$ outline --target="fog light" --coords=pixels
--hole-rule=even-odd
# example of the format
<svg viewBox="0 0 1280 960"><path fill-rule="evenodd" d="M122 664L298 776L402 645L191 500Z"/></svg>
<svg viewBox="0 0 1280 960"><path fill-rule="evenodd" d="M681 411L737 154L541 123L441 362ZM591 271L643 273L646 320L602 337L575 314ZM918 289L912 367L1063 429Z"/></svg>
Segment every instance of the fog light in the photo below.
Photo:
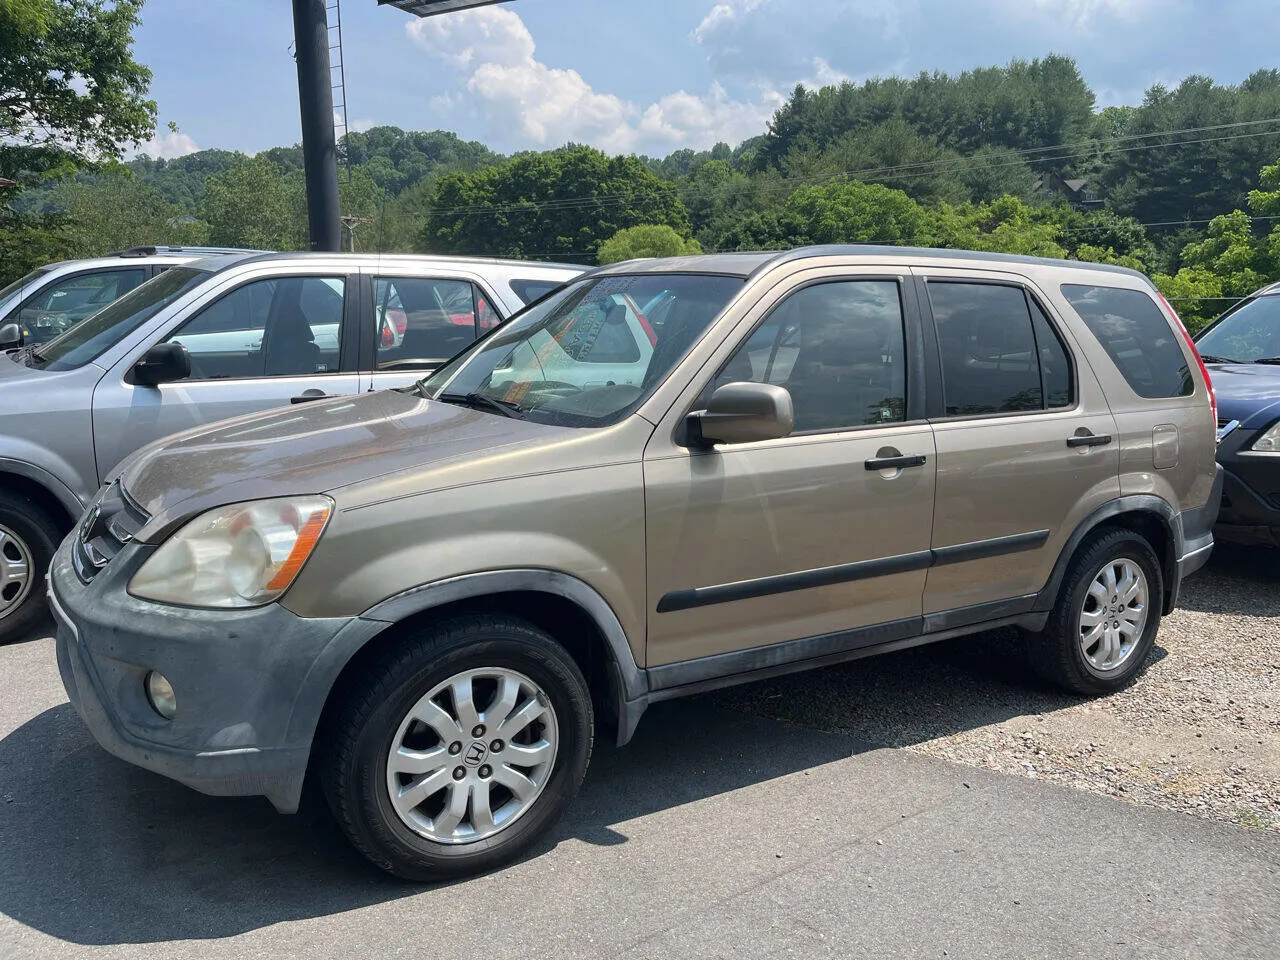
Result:
<svg viewBox="0 0 1280 960"><path fill-rule="evenodd" d="M172 720L177 712L176 695L169 681L162 675L152 670L146 675L145 686L148 700L153 709L161 716L168 720Z"/></svg>

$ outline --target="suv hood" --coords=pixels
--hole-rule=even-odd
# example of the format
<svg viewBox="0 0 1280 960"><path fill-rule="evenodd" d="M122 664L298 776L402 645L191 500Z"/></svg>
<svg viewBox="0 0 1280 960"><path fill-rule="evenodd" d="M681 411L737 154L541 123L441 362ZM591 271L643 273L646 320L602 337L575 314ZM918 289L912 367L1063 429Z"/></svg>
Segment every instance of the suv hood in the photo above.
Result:
<svg viewBox="0 0 1280 960"><path fill-rule="evenodd" d="M116 472L130 498L152 516L137 538L147 542L165 535L174 525L205 510L235 502L303 494L326 493L409 470L417 474L502 451L504 455L523 447L538 446L582 431L537 424L394 391L383 391L356 397L337 398L254 414L185 432L145 447L123 462ZM414 487L430 490L430 480Z"/></svg>
<svg viewBox="0 0 1280 960"><path fill-rule="evenodd" d="M1262 426L1280 416L1280 365L1243 363L1245 364L1209 364L1208 368L1218 402L1219 418L1223 420L1236 420L1246 427Z"/></svg>

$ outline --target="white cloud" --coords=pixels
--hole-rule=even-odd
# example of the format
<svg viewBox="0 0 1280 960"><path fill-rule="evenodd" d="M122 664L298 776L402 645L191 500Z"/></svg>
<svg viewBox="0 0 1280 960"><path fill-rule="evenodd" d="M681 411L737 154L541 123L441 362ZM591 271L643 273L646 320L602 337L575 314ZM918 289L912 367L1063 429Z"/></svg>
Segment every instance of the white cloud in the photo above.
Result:
<svg viewBox="0 0 1280 960"><path fill-rule="evenodd" d="M171 131L162 135L156 130L150 139L141 144L135 149L128 152L131 156L145 156L158 159L171 159L192 154L200 149L194 139L189 135L176 131Z"/></svg>
<svg viewBox="0 0 1280 960"><path fill-rule="evenodd" d="M1034 7L1055 16L1060 17L1076 28L1084 28L1089 26L1097 15L1101 13L1109 14L1130 22L1140 19L1150 9L1160 4L1161 0L1033 0ZM1010 5L1019 8L1025 9L1025 0L1011 0Z"/></svg>
<svg viewBox="0 0 1280 960"><path fill-rule="evenodd" d="M571 141L586 142L613 153L678 146L708 147L723 139L734 143L760 132L783 98L773 90L763 90L755 100L735 100L717 83L703 96L681 90L643 106L595 89L575 70L550 66L537 59L535 41L517 12L507 8L488 6L444 17L410 21L405 28L414 43L463 74L465 94L439 95L431 99L434 107L455 110L468 106L483 115L497 138L547 146ZM734 0L733 7L750 10L765 0Z"/></svg>
<svg viewBox="0 0 1280 960"><path fill-rule="evenodd" d="M753 11L767 0L719 0L693 31L693 37L700 45L711 39L715 33Z"/></svg>

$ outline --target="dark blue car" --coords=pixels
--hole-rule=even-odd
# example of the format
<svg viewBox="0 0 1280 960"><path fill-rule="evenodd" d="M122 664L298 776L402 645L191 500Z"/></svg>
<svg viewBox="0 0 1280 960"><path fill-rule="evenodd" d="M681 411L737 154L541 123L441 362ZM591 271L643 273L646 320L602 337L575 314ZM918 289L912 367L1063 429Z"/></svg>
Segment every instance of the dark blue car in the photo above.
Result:
<svg viewBox="0 0 1280 960"><path fill-rule="evenodd" d="M1224 495L1215 535L1224 540L1280 546L1280 283L1263 288L1225 313L1197 337L1197 347L1210 371L1218 402L1219 461L1225 469Z"/></svg>

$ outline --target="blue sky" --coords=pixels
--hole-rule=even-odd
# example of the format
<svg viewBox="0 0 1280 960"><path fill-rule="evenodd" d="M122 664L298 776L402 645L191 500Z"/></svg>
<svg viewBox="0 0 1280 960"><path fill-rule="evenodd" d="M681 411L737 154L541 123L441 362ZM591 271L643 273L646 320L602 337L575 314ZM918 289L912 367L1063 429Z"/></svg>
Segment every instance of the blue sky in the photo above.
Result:
<svg viewBox="0 0 1280 960"><path fill-rule="evenodd" d="M392 124L407 129L449 129L504 152L552 147L574 139L614 152L664 154L681 147L705 148L722 139L734 143L760 132L777 104L797 82L815 83L938 70L952 72L1055 52L1075 57L1102 105L1139 102L1146 87L1197 73L1235 84L1256 68L1276 64L1275 39L1280 33L1280 4L1272 0L524 0L422 21L370 0L342 0L350 125ZM298 141L300 133L290 5L286 0L150 0L136 39L136 56L155 72L152 94L159 104L162 131L143 151L168 157L211 146L250 152ZM169 120L179 124L179 136L163 132Z"/></svg>

